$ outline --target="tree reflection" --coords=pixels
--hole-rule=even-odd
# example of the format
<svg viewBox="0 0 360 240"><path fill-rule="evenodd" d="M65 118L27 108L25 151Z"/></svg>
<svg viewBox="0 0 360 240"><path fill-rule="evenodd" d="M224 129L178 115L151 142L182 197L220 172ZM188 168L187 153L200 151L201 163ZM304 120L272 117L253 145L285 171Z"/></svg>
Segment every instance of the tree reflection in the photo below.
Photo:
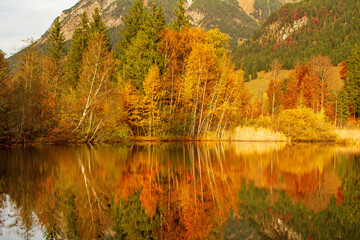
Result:
<svg viewBox="0 0 360 240"><path fill-rule="evenodd" d="M54 147L5 150L0 153L4 163L0 168L2 183L1 191L10 197L16 210L16 225L24 238L31 238L32 230L37 218L42 227L44 239L95 239L104 238L127 239L213 239L233 237L304 238L325 238L329 236L354 237L357 233L354 227L358 222L360 209L359 194L360 171L358 153L352 148L350 153L331 145L291 145L270 143L219 143L159 144L146 143L116 146ZM321 228L325 223L332 228L325 230Z"/></svg>

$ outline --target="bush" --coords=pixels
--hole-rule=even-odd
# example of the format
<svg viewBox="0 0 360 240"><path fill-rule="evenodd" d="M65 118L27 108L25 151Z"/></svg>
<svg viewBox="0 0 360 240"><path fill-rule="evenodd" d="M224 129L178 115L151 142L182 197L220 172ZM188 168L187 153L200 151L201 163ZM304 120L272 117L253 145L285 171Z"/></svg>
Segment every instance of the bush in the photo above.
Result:
<svg viewBox="0 0 360 240"><path fill-rule="evenodd" d="M332 126L326 122L326 119L324 111L319 112L321 113L315 114L311 109L305 108L299 108L295 109L290 109L282 111L279 116L279 130L285 134L288 137L295 141L334 141L336 137L332 130Z"/></svg>
<svg viewBox="0 0 360 240"><path fill-rule="evenodd" d="M256 121L254 125L256 128L263 127L261 128L266 128L273 129L273 125L272 120L270 116L260 116Z"/></svg>

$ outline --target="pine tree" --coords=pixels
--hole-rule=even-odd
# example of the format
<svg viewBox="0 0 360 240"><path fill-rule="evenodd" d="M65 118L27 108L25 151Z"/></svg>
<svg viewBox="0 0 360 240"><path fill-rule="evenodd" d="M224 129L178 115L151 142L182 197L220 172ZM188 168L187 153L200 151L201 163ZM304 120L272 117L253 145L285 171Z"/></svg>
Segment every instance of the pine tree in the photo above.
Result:
<svg viewBox="0 0 360 240"><path fill-rule="evenodd" d="M92 35L101 34L105 37L106 45L109 51L111 51L112 47L112 44L111 44L109 35L106 25L103 21L98 8L95 8L95 9L92 15L92 19L90 22L90 34Z"/></svg>
<svg viewBox="0 0 360 240"><path fill-rule="evenodd" d="M174 29L179 32L182 32L183 29L190 26L189 16L187 15L186 14L186 9L184 5L184 0L178 0L177 4L179 8L174 10L175 20L172 20L171 24L173 29Z"/></svg>
<svg viewBox="0 0 360 240"><path fill-rule="evenodd" d="M124 80L130 81L139 89L143 89L142 84L152 65L163 66L162 61L162 55L159 50L160 34L163 30L165 26L165 18L161 7L158 8L154 2L152 4L150 17L144 7L143 1L135 1L124 21L123 36L120 43L119 50L120 54L122 75Z"/></svg>
<svg viewBox="0 0 360 240"><path fill-rule="evenodd" d="M69 52L67 60L66 77L66 82L69 87L76 89L77 85L79 81L80 69L82 65L82 60L83 54L88 45L89 37L89 21L86 12L84 12L81 17L81 21L80 26L76 28L71 40L70 52Z"/></svg>
<svg viewBox="0 0 360 240"><path fill-rule="evenodd" d="M46 42L46 48L48 52L48 53L54 62L59 63L61 59L65 56L66 52L65 45L65 41L63 35L61 31L61 26L59 21L59 17L55 19L55 20L49 36Z"/></svg>
<svg viewBox="0 0 360 240"><path fill-rule="evenodd" d="M62 31L61 30L61 26L58 18L56 18L49 36L46 42L47 55L49 59L45 58L43 63L44 67L44 76L49 83L48 84L52 90L48 89L53 93L54 98L58 97L60 92L59 90L61 85L63 84L63 77L64 73L63 68L63 61L66 55L65 42Z"/></svg>
<svg viewBox="0 0 360 240"><path fill-rule="evenodd" d="M348 119L349 115L348 98L347 93L343 87L336 98L335 107L335 112L336 116L335 119L335 125L342 127L345 125Z"/></svg>
<svg viewBox="0 0 360 240"><path fill-rule="evenodd" d="M346 78L344 83L344 87L348 95L349 103L349 105L351 112L355 118L359 118L360 116L360 48L356 45L352 52L352 55L347 59L346 63L347 69Z"/></svg>
<svg viewBox="0 0 360 240"><path fill-rule="evenodd" d="M150 61L152 65L163 66L162 61L162 55L160 51L159 50L159 45L161 41L161 34L164 29L166 25L165 16L161 6L157 7L154 1L153 0L152 5L150 19L150 26L147 32L148 35L150 39L150 46L149 53ZM162 72L162 68L160 66L160 72Z"/></svg>
<svg viewBox="0 0 360 240"><path fill-rule="evenodd" d="M148 71L152 64L152 58L151 54L153 53L151 50L151 40L149 37L149 35L142 31L137 34L137 36L133 39L132 39L131 43L128 47L124 53L126 59L123 63L122 72L123 70L123 78L128 81L131 81L137 88L142 90L143 88L142 84L145 78L148 73Z"/></svg>
<svg viewBox="0 0 360 240"><path fill-rule="evenodd" d="M135 0L130 9L127 15L124 16L124 26L121 30L121 36L120 40L119 47L120 58L122 58L122 54L123 54L130 43L131 43L132 39L136 37L139 31L145 31L149 25L149 17L145 8L143 0Z"/></svg>

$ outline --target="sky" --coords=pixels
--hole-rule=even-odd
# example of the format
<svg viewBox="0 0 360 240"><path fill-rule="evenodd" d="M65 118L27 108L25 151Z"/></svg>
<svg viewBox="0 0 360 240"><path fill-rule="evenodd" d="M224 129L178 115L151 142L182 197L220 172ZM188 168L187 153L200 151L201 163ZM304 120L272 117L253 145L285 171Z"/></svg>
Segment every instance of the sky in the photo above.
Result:
<svg viewBox="0 0 360 240"><path fill-rule="evenodd" d="M70 8L76 4L79 0L0 0L0 49L6 53L6 58L17 52L23 47L27 45L26 39L32 38L35 40L39 39L51 25L54 19L59 16L63 10Z"/></svg>

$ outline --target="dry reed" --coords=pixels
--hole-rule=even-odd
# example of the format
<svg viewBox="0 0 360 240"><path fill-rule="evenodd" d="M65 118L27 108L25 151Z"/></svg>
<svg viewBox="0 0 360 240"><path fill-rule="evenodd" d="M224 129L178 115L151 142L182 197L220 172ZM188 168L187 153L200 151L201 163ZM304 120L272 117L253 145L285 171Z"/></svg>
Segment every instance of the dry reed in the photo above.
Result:
<svg viewBox="0 0 360 240"><path fill-rule="evenodd" d="M334 131L337 135L337 142L344 143L360 144L360 128L338 128Z"/></svg>

